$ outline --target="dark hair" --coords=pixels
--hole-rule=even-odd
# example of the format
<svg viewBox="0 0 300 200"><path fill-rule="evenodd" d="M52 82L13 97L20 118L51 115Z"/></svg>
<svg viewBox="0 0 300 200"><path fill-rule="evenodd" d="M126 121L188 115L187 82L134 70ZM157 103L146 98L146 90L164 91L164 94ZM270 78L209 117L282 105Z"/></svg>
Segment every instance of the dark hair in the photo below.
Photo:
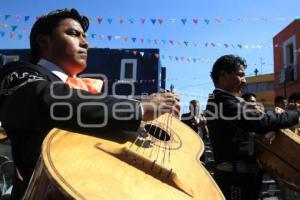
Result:
<svg viewBox="0 0 300 200"><path fill-rule="evenodd" d="M289 96L288 101L290 103L295 103L300 100L300 92L297 92L293 93Z"/></svg>
<svg viewBox="0 0 300 200"><path fill-rule="evenodd" d="M249 101L252 96L256 98L256 95L253 93L245 93L241 96L245 101Z"/></svg>
<svg viewBox="0 0 300 200"><path fill-rule="evenodd" d="M274 104L277 105L279 103L284 101L285 100L287 99L283 96L276 96L274 100Z"/></svg>
<svg viewBox="0 0 300 200"><path fill-rule="evenodd" d="M225 56L221 56L214 64L211 73L211 77L215 86L218 82L220 77L221 71L224 71L228 73L232 73L233 71L238 70L241 65L245 68L247 67L246 60L238 56L230 55L223 55Z"/></svg>
<svg viewBox="0 0 300 200"><path fill-rule="evenodd" d="M89 21L87 17L85 16L81 16L77 10L72 8L73 9L58 9L47 14L43 16L42 16L36 21L31 30L30 36L31 58L31 62L33 63L37 63L40 58L40 48L38 43L37 42L37 37L40 35L51 35L53 30L56 28L60 21L66 18L71 18L79 22L84 32L86 32L89 26Z"/></svg>
<svg viewBox="0 0 300 200"><path fill-rule="evenodd" d="M190 101L190 104L194 104L199 103L199 101L194 99Z"/></svg>

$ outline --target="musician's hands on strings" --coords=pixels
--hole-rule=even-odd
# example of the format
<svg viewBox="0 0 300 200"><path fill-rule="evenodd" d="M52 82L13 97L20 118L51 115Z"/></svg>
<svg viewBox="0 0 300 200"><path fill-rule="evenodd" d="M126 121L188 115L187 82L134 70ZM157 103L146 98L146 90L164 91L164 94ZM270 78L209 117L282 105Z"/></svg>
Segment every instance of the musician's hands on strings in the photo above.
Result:
<svg viewBox="0 0 300 200"><path fill-rule="evenodd" d="M141 100L141 104L143 111L143 116L142 120L145 121L149 121L154 119L165 113L169 113L175 116L175 117L179 117L180 109L179 101L179 97L176 94L168 92L164 92L166 93L155 93L148 96L147 96Z"/></svg>

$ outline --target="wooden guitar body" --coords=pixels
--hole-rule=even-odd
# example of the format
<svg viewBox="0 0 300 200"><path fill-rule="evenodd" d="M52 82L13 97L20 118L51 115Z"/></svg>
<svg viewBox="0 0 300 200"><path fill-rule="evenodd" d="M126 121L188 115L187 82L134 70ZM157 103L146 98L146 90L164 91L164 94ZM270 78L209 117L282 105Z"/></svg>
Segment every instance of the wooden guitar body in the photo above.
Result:
<svg viewBox="0 0 300 200"><path fill-rule="evenodd" d="M276 181L294 190L300 192L300 136L288 129L281 129L276 132L276 138L271 142L266 138L262 135L256 135L256 143L258 144L259 152L259 160L263 167L265 169L269 172Z"/></svg>
<svg viewBox="0 0 300 200"><path fill-rule="evenodd" d="M99 133L96 137L57 129L53 129L44 140L41 157L24 198L27 199L107 199L111 200L138 199L146 200L151 199L168 199L172 200L181 199L224 200L224 196L208 172L199 162L199 158L204 149L203 143L199 136L190 128L178 120L166 114L156 120L148 123L142 122L139 132L123 132Z"/></svg>

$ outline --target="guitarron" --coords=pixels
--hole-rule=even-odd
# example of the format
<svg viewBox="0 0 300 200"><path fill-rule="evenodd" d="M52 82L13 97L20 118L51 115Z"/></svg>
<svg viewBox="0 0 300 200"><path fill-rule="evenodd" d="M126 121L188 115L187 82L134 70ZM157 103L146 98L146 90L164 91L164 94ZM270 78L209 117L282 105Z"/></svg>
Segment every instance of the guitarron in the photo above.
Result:
<svg viewBox="0 0 300 200"><path fill-rule="evenodd" d="M141 123L140 130L136 132L124 132L100 133L94 136L54 129L48 134L43 143L41 156L24 198L33 200L38 199L114 199L118 200L137 199L145 200L149 199L180 200L188 199L211 200L225 200L224 196L208 172L199 162L199 158L203 152L204 148L202 140L192 129L168 114L164 114L154 121Z"/></svg>
<svg viewBox="0 0 300 200"><path fill-rule="evenodd" d="M300 161L299 157L300 153L300 136L296 133L288 129L281 129L276 132L276 138L271 142L265 136L261 135L256 135L256 142L258 146L259 150L259 160L263 168L267 170L277 182L299 192L300 192Z"/></svg>

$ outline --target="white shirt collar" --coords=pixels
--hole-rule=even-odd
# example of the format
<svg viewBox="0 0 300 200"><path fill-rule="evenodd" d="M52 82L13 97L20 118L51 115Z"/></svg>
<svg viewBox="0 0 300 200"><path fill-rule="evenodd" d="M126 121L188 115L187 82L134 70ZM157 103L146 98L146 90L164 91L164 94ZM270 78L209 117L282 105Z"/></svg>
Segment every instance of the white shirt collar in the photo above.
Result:
<svg viewBox="0 0 300 200"><path fill-rule="evenodd" d="M68 76L60 67L53 63L45 59L40 59L38 63L37 64L42 66L43 67L47 69L57 76L64 82L66 82L66 81L68 77Z"/></svg>

